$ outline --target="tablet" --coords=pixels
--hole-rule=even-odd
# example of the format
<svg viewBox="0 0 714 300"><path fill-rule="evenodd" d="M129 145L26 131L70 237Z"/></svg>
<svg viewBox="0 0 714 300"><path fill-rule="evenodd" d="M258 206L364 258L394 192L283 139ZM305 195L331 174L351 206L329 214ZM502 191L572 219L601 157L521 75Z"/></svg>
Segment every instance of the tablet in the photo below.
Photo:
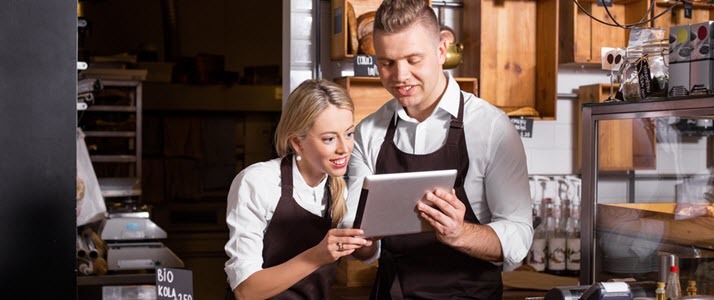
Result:
<svg viewBox="0 0 714 300"><path fill-rule="evenodd" d="M455 169L448 170L413 172L370 175L364 178L363 185L353 227L362 229L367 237L379 237L415 233L433 230L431 226L420 218L416 209L417 204L427 192L432 192L438 188L445 191L452 191L457 174Z"/></svg>

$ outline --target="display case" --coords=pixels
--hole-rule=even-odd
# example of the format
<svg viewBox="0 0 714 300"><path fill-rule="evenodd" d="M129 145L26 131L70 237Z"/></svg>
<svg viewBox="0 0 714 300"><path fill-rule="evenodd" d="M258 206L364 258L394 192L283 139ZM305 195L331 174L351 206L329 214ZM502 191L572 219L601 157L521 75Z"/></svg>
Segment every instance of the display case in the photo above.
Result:
<svg viewBox="0 0 714 300"><path fill-rule="evenodd" d="M714 96L675 98L635 102L589 103L582 106L582 234L581 284L591 284L617 278L633 278L639 281L666 281L671 265L678 265L681 284L686 287L689 280L695 280L699 294L714 295L714 154L714 128L712 124L714 117ZM614 171L600 169L599 152L608 150L598 144L598 133L609 124L624 120L641 122L654 131L656 158L654 168L645 170Z"/></svg>

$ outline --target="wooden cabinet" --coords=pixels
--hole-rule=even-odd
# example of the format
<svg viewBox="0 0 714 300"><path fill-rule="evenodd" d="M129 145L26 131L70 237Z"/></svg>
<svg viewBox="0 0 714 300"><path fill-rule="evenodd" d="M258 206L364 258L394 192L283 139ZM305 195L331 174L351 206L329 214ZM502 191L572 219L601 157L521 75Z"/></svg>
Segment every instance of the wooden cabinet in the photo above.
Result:
<svg viewBox="0 0 714 300"><path fill-rule="evenodd" d="M385 103L394 97L383 87L378 77L341 77L334 81L346 88L355 104L354 119L355 124L358 124L361 120L377 110ZM454 78L463 90L478 95L478 83L476 78Z"/></svg>
<svg viewBox="0 0 714 300"><path fill-rule="evenodd" d="M601 47L626 47L630 30L624 30L618 27L608 26L593 20L583 12L570 0L560 0L559 39L559 63L563 64L572 63L584 63L601 64ZM649 6L649 0L626 0L622 1L614 1L613 5L608 8L611 14L622 24L635 23L641 21ZM597 1L580 1L581 5L593 16L608 23L613 23L603 6L598 6Z"/></svg>
<svg viewBox="0 0 714 300"><path fill-rule="evenodd" d="M691 19L685 17L684 12L684 7L682 4L678 4L671 12L667 13L653 22L655 27L663 28L667 30L667 34L670 27L688 24L702 23L710 20L714 20L714 4L708 4L701 2L694 2L692 5L692 14ZM656 15L664 11L672 5L672 3L660 0L657 0L654 10L654 14Z"/></svg>
<svg viewBox="0 0 714 300"><path fill-rule="evenodd" d="M601 64L601 47L626 47L628 42L630 30L624 30L618 27L608 26L591 19L570 0L560 0L559 35L559 63L564 64L574 63L579 64ZM652 1L656 1L652 13L647 15L647 18L660 14L669 8L675 1L651 0L616 0L612 6L608 8L613 16L622 24L630 24L640 22L645 15ZM658 28L663 28L668 31L669 27L686 24L699 23L714 19L714 4L708 4L701 2L693 2L692 18L685 18L683 5L679 4L669 12L649 23L642 25ZM613 23L603 6L598 6L596 1L579 1L594 17L609 23Z"/></svg>
<svg viewBox="0 0 714 300"><path fill-rule="evenodd" d="M463 24L461 41L464 47L461 69L464 77L478 78L482 85L480 97L507 112L513 111L524 107L531 107L538 111L541 119L554 120L556 115L557 72L558 64L558 24L557 19L559 0L545 0L541 1L519 0L498 1L494 0L463 1ZM349 41L349 25L346 19L348 2L353 8L356 18L369 11L376 10L382 0L333 0L331 10L331 59L337 60L355 57ZM373 98L372 94L360 95L352 94L357 98Z"/></svg>
<svg viewBox="0 0 714 300"><path fill-rule="evenodd" d="M491 0L464 1L464 59L462 68L464 76L478 78L480 82L480 97L507 112L524 107L532 107L538 111L542 119L555 119L556 112L558 33L558 0L546 0L538 1L516 0L501 1Z"/></svg>
<svg viewBox="0 0 714 300"><path fill-rule="evenodd" d="M656 169L656 144L653 120L647 119L626 119L624 120L613 120L601 121L598 126L598 163L600 171L619 171ZM602 102L609 97L610 84L596 84L594 85L580 86L578 94L579 106L585 103ZM577 152L578 170L582 164L581 150ZM580 134L582 127L578 131L578 145L582 145ZM618 85L614 85L614 90L616 93ZM578 113L578 124L582 124L579 120L580 114Z"/></svg>

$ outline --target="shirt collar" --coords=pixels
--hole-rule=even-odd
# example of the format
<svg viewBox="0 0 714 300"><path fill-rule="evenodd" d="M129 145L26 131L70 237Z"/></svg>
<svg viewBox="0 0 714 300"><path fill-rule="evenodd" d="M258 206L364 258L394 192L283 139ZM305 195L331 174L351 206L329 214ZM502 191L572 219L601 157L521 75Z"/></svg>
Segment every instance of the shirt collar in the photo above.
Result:
<svg viewBox="0 0 714 300"><path fill-rule="evenodd" d="M322 199L322 195L323 195L328 176L325 177L316 187L312 187L307 184L304 179L297 166L297 161L295 160L295 156L293 156L293 166L292 170L293 180L293 186L294 190L298 192L299 195L312 195L317 192L321 201Z"/></svg>
<svg viewBox="0 0 714 300"><path fill-rule="evenodd" d="M447 79L447 85L446 90L435 109L429 117L429 118L435 114L441 109L457 118L460 101L461 92L458 84L449 72L443 71ZM418 121L407 114L403 106L402 107L396 99L395 101L395 110L397 113L394 119L394 123L397 121L396 117L409 122L418 123Z"/></svg>

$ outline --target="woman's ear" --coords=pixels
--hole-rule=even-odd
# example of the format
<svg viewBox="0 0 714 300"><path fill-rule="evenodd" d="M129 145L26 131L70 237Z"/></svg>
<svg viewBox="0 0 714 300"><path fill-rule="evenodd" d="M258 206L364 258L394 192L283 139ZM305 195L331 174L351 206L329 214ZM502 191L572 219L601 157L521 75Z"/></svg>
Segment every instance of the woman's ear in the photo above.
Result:
<svg viewBox="0 0 714 300"><path fill-rule="evenodd" d="M291 137L289 140L291 146L294 152L299 155L302 151L302 149L300 143L300 139L297 137Z"/></svg>

